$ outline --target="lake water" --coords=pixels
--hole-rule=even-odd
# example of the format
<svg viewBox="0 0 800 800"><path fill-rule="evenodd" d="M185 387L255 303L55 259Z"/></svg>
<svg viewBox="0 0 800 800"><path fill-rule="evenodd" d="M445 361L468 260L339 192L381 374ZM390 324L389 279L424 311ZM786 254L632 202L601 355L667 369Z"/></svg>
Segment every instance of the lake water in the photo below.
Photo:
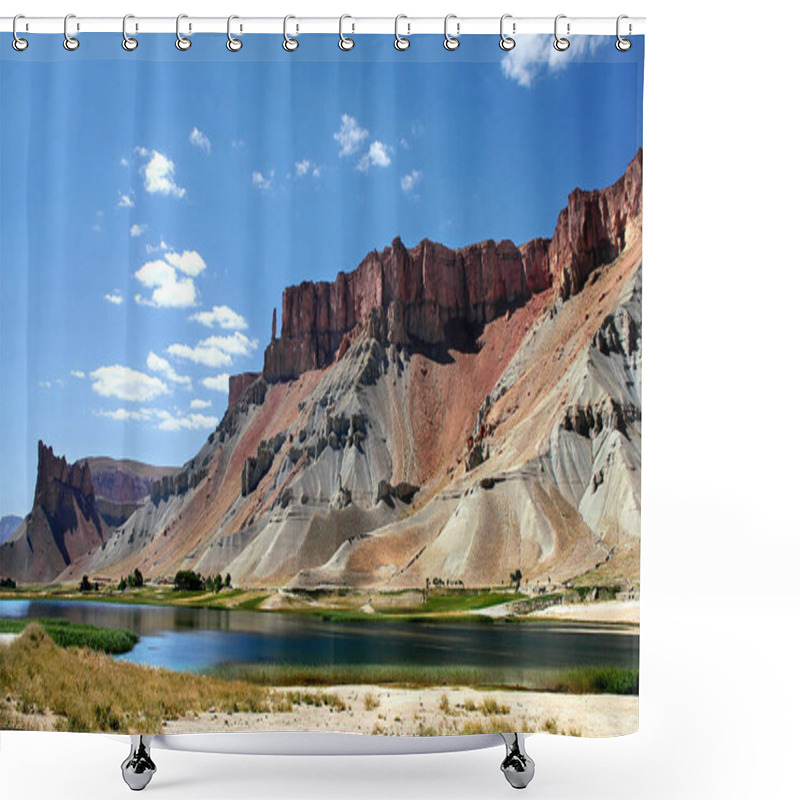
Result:
<svg viewBox="0 0 800 800"><path fill-rule="evenodd" d="M523 670L589 665L603 665L638 668L639 635L626 629L548 621L533 623L513 623L332 622L310 617L287 614L74 601L0 600L0 616L17 618L46 617L134 631L141 639L133 650L117 658L131 662L185 671L196 671L224 664L303 664L459 666L489 668L506 677Z"/></svg>

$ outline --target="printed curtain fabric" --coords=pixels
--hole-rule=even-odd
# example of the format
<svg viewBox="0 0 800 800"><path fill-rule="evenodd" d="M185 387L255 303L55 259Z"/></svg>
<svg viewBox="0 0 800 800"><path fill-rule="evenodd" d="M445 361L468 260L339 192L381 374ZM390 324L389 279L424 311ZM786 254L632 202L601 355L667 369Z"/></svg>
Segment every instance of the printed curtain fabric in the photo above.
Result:
<svg viewBox="0 0 800 800"><path fill-rule="evenodd" d="M293 53L275 35L245 36L239 52L226 50L224 35L196 35L185 52L166 34L142 35L136 51L123 50L118 34L86 34L71 53L60 36L32 35L26 52L0 47L2 114L0 177L0 728L145 733L318 730L394 735L429 735L516 731L606 737L638 728L642 318L642 102L644 38L620 53L614 36L578 36L560 53L549 36L521 36L507 53L493 36L468 36L451 52L438 36L414 36L407 51L395 50L393 37L361 35L346 53L331 35L304 35Z"/></svg>

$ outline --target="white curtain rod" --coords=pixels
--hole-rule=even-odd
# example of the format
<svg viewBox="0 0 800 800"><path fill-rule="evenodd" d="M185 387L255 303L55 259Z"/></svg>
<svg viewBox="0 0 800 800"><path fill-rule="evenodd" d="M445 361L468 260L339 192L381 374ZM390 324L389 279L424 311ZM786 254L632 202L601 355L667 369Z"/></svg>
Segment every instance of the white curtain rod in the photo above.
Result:
<svg viewBox="0 0 800 800"><path fill-rule="evenodd" d="M559 20L559 35L616 34L617 17L565 17ZM477 34L500 34L500 16L493 17L455 17L450 19L448 30L451 36ZM395 17L347 17L343 22L342 31L347 34L395 34ZM243 17L233 20L231 31L237 34L282 34L284 30L284 17ZM82 17L77 15L69 19L69 35L85 33L122 32L122 17ZM505 35L534 34L554 34L554 17L508 17L504 24ZM297 17L291 18L288 24L288 34L317 33L338 34L340 29L339 17ZM418 34L444 34L444 17L411 17L401 18L398 24L398 33L403 36ZM176 17L131 17L127 24L128 35L139 33L176 33ZM33 34L64 33L64 17L31 17L20 17L17 23L17 34ZM228 17L200 17L188 15L181 20L181 35L195 33L227 33ZM623 20L621 30L623 36L644 34L645 17L630 17ZM12 32L13 17L0 17L0 31Z"/></svg>

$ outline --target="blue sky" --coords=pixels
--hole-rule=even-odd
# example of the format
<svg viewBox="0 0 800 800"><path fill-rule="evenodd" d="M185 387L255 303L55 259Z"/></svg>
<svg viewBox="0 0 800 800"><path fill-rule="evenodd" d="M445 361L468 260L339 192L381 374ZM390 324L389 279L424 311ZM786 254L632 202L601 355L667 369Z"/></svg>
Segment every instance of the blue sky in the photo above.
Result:
<svg viewBox="0 0 800 800"><path fill-rule="evenodd" d="M189 52L178 53L172 35L144 36L134 54L122 51L118 36L92 34L75 54L64 51L59 36L33 36L26 54L0 47L0 89L3 105L0 162L0 514L28 512L36 480L36 440L42 439L72 461L92 454L134 458L156 464L181 464L195 453L226 409L228 374L260 370L273 312L286 285L305 280L331 279L398 235L410 246L427 237L455 247L489 238L521 241L550 234L571 188L597 188L615 181L642 142L641 115L644 40L638 36L630 53L617 53L613 37L575 37L567 54L554 52L550 37L519 37L517 49L504 56L494 36L466 37L456 53L445 52L440 37L415 37L407 53L396 53L388 37L360 36L350 53L341 53L330 36L305 36L297 53L285 54L277 36L247 37L241 53L227 53L223 37L197 36Z"/></svg>

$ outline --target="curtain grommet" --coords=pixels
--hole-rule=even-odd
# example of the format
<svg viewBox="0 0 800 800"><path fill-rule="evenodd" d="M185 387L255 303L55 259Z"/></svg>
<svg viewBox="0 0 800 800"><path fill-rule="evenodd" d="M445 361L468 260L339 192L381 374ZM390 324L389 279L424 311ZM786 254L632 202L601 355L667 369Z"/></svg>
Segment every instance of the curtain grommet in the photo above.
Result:
<svg viewBox="0 0 800 800"><path fill-rule="evenodd" d="M559 20L568 18L565 14L560 14L555 17L554 26L554 40L553 45L556 50L560 52L566 51L571 44L568 38L559 36L558 27ZM570 24L567 22L567 34L570 34Z"/></svg>
<svg viewBox="0 0 800 800"><path fill-rule="evenodd" d="M626 15L621 15L617 17L616 28L616 34L617 40L615 44L616 49L621 52L626 52L630 50L632 46L632 41L629 39L621 36L620 30L621 26L621 20L630 18ZM630 24L629 26L629 33L630 31Z"/></svg>
<svg viewBox="0 0 800 800"><path fill-rule="evenodd" d="M188 18L188 14L179 14L176 19L176 40L175 45L178 50L183 51L189 50L192 44L191 39L182 35L180 31L180 24L182 19Z"/></svg>
<svg viewBox="0 0 800 800"><path fill-rule="evenodd" d="M297 19L292 15L288 15L284 18L283 31L284 40L282 44L284 50L288 52L293 52L297 50L299 46L299 39L292 37L288 34L288 24L289 20Z"/></svg>
<svg viewBox="0 0 800 800"><path fill-rule="evenodd" d="M449 14L445 17L444 24L444 37L443 45L448 51L452 52L458 49L460 45L459 39L457 38L458 34L459 25L457 22L457 31L456 36L451 36L448 31L448 24L450 19L457 19L457 15L453 14Z"/></svg>
<svg viewBox="0 0 800 800"><path fill-rule="evenodd" d="M64 19L64 38L63 47L70 52L77 50L80 45L80 42L77 37L71 36L69 35L68 28L69 20L77 18L75 14L67 14Z"/></svg>
<svg viewBox="0 0 800 800"><path fill-rule="evenodd" d="M127 35L127 20L136 18L132 14L128 14L123 17L122 26L122 40L121 45L126 51L131 52L137 49L139 43L137 39Z"/></svg>
<svg viewBox="0 0 800 800"><path fill-rule="evenodd" d="M515 39L504 33L504 23L506 19L511 19L513 18L511 14L503 14L500 19L500 36L499 47L506 52L513 50L516 45ZM512 26L512 32L514 32L514 26Z"/></svg>
<svg viewBox="0 0 800 800"><path fill-rule="evenodd" d="M354 47L355 43L352 38L344 36L343 29L343 24L345 19L352 19L351 15L345 14L339 18L339 40L338 45L341 50L346 52L352 50Z"/></svg>
<svg viewBox="0 0 800 800"><path fill-rule="evenodd" d="M402 19L407 19L406 15L402 14L395 17L395 39L394 46L397 50L402 52L408 49L411 43L409 38L400 36L399 31L399 21ZM410 25L408 25L409 32L410 34Z"/></svg>
<svg viewBox="0 0 800 800"><path fill-rule="evenodd" d="M243 40L233 36L231 32L231 25L232 21L240 18L236 15L232 15L228 17L227 26L227 38L226 47L231 52L237 52L241 50L243 46Z"/></svg>
<svg viewBox="0 0 800 800"><path fill-rule="evenodd" d="M17 22L21 19L25 19L24 15L19 14L14 16L12 24L12 36L13 34L12 45L13 49L18 52L23 52L28 48L29 44L28 40L22 37L18 36L17 29Z"/></svg>

